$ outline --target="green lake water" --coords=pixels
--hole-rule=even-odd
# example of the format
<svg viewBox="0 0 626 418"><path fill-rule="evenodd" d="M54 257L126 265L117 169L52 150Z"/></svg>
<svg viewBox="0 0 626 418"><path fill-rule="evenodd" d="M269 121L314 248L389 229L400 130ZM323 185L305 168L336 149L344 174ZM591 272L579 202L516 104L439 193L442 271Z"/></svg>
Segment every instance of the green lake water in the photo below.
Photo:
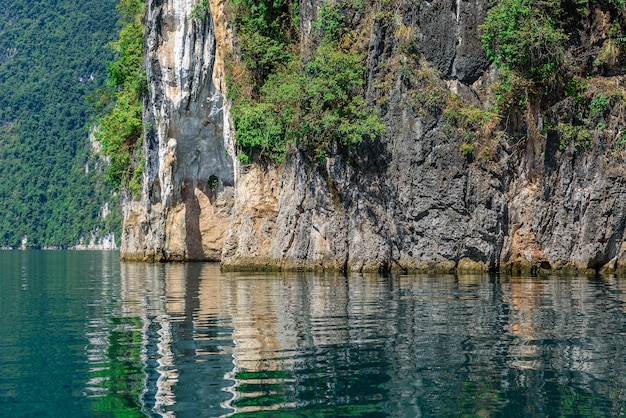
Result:
<svg viewBox="0 0 626 418"><path fill-rule="evenodd" d="M626 280L609 277L568 277L528 278L479 275L442 276L422 275L350 275L221 273L218 265L207 263L167 264L120 263L118 252L34 251L0 251L0 417L129 417L140 416L187 417L325 417L570 416L623 416L626 412Z"/></svg>

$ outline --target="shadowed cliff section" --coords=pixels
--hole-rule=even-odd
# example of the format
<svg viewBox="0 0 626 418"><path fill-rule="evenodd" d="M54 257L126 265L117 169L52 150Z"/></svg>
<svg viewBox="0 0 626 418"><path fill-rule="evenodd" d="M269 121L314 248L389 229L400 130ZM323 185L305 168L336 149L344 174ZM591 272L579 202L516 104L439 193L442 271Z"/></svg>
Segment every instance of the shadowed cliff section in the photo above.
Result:
<svg viewBox="0 0 626 418"><path fill-rule="evenodd" d="M223 3L212 4L204 22L189 22L190 7L173 0L158 6L149 4L146 26L155 41L147 41L152 90L148 119L154 128L151 140L146 139L147 167L141 199L125 205L123 257L150 260L220 260L225 269L333 269L348 271L481 270L511 269L538 272L542 270L591 271L620 269L626 259L623 243L626 224L624 167L624 57L619 47L615 58L600 60L607 43L623 34L614 3L594 5L583 11L567 3L562 30L570 34L566 55L579 72L565 75L576 82L594 77L565 93L559 91L535 99L522 96L507 110L495 107L502 96L494 93L504 74L489 63L481 44L480 26L485 20L488 3L445 1L367 5L362 10L349 6L342 13L348 27L360 34L354 44L366 56L367 70L365 87L367 104L379 110L386 132L352 146L332 141L320 156L305 147L290 146L282 163L260 161L240 167L236 161L224 84L216 82L216 74L228 73L229 58L237 62L237 35L222 29L221 40L203 41L202 54L191 54L177 63L184 74L202 66L205 76L195 79L192 88L167 76L174 65L162 57L172 56L172 45L165 39L196 40L184 27L210 36L214 22L229 22ZM301 54L311 58L321 39L314 22L324 2L300 2ZM226 64L215 65L208 57L215 54L227 57ZM167 104L180 95L186 97L185 106ZM202 122L218 130L188 129ZM170 13L182 20L164 25ZM193 88L212 93L201 96Z"/></svg>

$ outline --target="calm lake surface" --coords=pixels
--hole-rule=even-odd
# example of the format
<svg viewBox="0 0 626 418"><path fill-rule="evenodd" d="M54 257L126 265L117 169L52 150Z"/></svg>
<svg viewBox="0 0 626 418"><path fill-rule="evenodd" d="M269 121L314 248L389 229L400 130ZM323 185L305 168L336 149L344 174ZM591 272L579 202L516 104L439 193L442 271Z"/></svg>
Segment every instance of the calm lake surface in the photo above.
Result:
<svg viewBox="0 0 626 418"><path fill-rule="evenodd" d="M406 275L388 277L352 275L348 279L338 275L221 273L218 265L205 263L171 264L120 263L118 252L0 251L0 417L122 417L145 416L188 417L309 417L362 416L376 417L465 416L620 416L626 413L626 280L609 277L542 278Z"/></svg>

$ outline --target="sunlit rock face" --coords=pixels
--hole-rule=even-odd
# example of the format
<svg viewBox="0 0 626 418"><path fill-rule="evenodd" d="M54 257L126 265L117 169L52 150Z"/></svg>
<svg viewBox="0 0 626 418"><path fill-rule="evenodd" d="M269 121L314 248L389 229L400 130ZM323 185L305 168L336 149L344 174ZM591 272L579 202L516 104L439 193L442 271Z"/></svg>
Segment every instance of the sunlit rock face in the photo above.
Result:
<svg viewBox="0 0 626 418"><path fill-rule="evenodd" d="M224 78L223 59L216 47L217 42L225 43L227 36L223 20L212 18L212 12L219 13L219 5L211 5L211 11L204 17L191 17L194 2L187 0L151 1L147 2L145 45L149 94L145 104L146 137L143 146L145 157L145 169L141 199L124 203L124 226L122 244L123 257L129 259L175 260L207 259L219 260L223 241L230 214L235 176L234 152L227 107L223 93Z"/></svg>
<svg viewBox="0 0 626 418"><path fill-rule="evenodd" d="M405 87L399 82L393 84L387 93L388 107L382 112L387 131L380 139L363 142L353 154L339 148L330 151L322 164L313 156L294 153L278 168L261 169L254 167L238 181L235 211L224 249L222 263L227 268L318 269L341 269L350 271L407 270L453 270L465 259L461 266L484 270L496 267L505 234L504 225L506 207L503 181L495 174L468 166L455 141L441 141L445 120L428 115L419 115L413 110ZM489 80L487 62L479 42L478 24L484 19L485 3L442 2L398 5L398 22L411 29L422 53L459 94L477 95L476 90ZM383 67L393 60L398 41L394 27L375 22L369 33L367 84L370 93ZM305 57L316 38L311 23L323 2L312 0L300 3L300 21Z"/></svg>
<svg viewBox="0 0 626 418"><path fill-rule="evenodd" d="M396 76L385 90L386 104L378 106L387 129L381 137L348 150L335 145L322 161L314 155L292 150L281 164L238 167L225 92L225 60L234 48L224 2L210 1L206 17L192 20L193 0L148 1L146 17L146 64L150 89L145 107L146 137L143 146L146 162L141 198L124 202L123 258L149 260L215 260L232 269L335 269L351 271L401 270L493 270L503 267L531 271L546 269L580 270L617 269L626 265L626 186L623 151L617 152L608 138L596 137L589 150L562 149L555 132L532 136L531 131L542 132L543 115L511 115L514 130L492 142L479 143L473 156L459 152L464 140L459 134L451 134L444 114L416 109L411 90ZM467 103L488 109L494 98L490 88L498 77L481 47L479 27L485 17L488 2L435 1L399 3L392 22L373 21L365 38L367 101L374 106L381 74L398 56L399 29L412 34L420 57L439 76L438 82ZM300 1L301 46L304 58L311 55L317 41L313 23L323 0ZM589 34L579 38L584 50L593 43ZM607 81L624 87L622 75ZM568 111L565 101L554 106Z"/></svg>

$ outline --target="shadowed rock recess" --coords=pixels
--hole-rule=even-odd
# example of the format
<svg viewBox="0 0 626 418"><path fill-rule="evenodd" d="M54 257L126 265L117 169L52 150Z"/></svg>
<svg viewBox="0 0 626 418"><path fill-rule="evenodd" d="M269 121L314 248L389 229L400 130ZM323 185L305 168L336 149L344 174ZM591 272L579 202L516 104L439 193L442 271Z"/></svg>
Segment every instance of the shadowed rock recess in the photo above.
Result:
<svg viewBox="0 0 626 418"><path fill-rule="evenodd" d="M500 133L475 137L470 153L461 147L468 141L462 129L451 127L449 113L424 95L454 97L461 105L484 110L492 109L496 101L492 88L500 76L482 49L480 28L488 9L489 2L440 0L419 2L399 1L389 6L389 20L381 13L367 22L367 13L350 17L366 26L367 103L378 108L387 130L376 139L365 140L352 149L333 143L324 160L292 146L282 163L239 164L226 91L226 71L230 57L237 55L237 41L226 2L211 0L206 18L191 18L192 0L148 0L146 11L145 60L150 88L144 111L145 137L143 148L146 162L141 197L123 202L124 215L122 259L156 261L212 260L229 269L332 269L348 271L482 271L503 269L536 272L547 270L574 272L623 270L626 266L626 188L624 144L616 139L626 134L622 104L604 112L601 127L592 131L585 147L568 143L550 120L574 110L568 95L557 102L548 98L528 111L505 113ZM594 75L591 85L612 86L622 91L625 87L623 60L599 66L592 54L600 55L610 38L602 10L593 4L580 21L569 23L570 42L565 57ZM316 42L313 22L323 1L303 0L298 7L304 57ZM407 64L419 70L414 82L403 75Z"/></svg>

